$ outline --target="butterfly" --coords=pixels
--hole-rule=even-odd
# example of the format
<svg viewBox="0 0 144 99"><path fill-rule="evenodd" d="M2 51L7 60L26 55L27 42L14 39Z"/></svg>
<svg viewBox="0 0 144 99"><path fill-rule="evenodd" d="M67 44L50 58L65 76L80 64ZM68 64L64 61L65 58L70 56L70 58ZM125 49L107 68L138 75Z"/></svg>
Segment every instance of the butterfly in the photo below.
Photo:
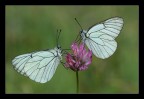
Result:
<svg viewBox="0 0 144 99"><path fill-rule="evenodd" d="M16 57L12 60L12 62L14 69L18 71L21 74L30 78L30 79L40 83L45 83L50 80L53 76L58 66L62 59L62 55L64 50L61 49L60 45L57 44L57 47L53 48L55 49L51 49L40 51L34 52L26 54L20 55ZM58 37L59 39L59 36Z"/></svg>
<svg viewBox="0 0 144 99"><path fill-rule="evenodd" d="M87 46L93 53L93 54L99 58L104 59L109 57L116 51L117 45L117 41L116 43L115 39L119 34L123 26L123 22L124 23L122 18L118 17L114 17L114 18L107 19L107 20L100 23L94 25L89 28L88 29L87 31L82 29L81 25L79 23L75 17L75 19L77 23L78 23L81 28L80 35L82 39L82 43L83 41Z"/></svg>

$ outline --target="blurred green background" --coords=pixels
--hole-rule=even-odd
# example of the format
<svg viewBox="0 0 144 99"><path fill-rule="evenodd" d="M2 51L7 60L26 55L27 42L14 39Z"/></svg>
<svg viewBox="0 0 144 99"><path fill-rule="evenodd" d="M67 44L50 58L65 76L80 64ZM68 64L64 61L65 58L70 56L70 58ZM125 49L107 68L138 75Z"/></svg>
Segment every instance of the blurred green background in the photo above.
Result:
<svg viewBox="0 0 144 99"><path fill-rule="evenodd" d="M56 47L56 41L57 29L62 29L62 32L60 36L60 43L63 48L69 48L71 44L75 39L80 30L80 28L74 19L76 17L84 29L88 29L92 25L112 17L118 16L124 18L124 27L119 35L116 39L118 46L116 52L112 56L107 59L99 59L94 56L93 57L92 63L86 71L79 72L79 87L80 93L139 93L138 85L139 81L138 76L138 37L139 7L137 6L6 6L6 82L6 93L76 93L76 81L75 72L66 69L60 64L57 69L52 79L48 82L44 84L37 83L22 75L18 73L13 69L11 61L16 56L27 53L35 51L43 50L48 48L50 49Z"/></svg>

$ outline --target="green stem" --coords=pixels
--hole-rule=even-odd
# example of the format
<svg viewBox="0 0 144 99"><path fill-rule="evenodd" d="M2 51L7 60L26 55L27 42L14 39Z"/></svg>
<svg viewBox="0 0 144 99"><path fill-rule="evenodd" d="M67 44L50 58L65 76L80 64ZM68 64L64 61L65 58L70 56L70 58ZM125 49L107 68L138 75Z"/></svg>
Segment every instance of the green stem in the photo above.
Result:
<svg viewBox="0 0 144 99"><path fill-rule="evenodd" d="M77 95L79 92L79 80L78 75L78 71L76 71L76 77L77 89Z"/></svg>

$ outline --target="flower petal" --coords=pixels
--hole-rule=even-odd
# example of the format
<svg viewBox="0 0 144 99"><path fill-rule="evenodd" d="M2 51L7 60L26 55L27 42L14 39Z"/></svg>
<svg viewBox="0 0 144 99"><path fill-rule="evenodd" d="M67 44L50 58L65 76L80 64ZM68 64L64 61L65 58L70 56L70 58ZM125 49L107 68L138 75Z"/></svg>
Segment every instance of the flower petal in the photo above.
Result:
<svg viewBox="0 0 144 99"><path fill-rule="evenodd" d="M81 70L79 71L86 70L87 69L89 64L91 64L92 60L92 51L91 50L87 51L86 50L85 45L84 47L84 43L81 43L79 47L77 43L73 43L71 46L71 48L73 52L74 53L70 54L68 53L66 56L66 67L67 67L73 70L73 71L77 71Z"/></svg>
<svg viewBox="0 0 144 99"><path fill-rule="evenodd" d="M82 52L84 48L84 43L82 43L81 45L80 43L79 51Z"/></svg>
<svg viewBox="0 0 144 99"><path fill-rule="evenodd" d="M80 67L79 70L82 71L87 69L89 67L86 65L84 65Z"/></svg>
<svg viewBox="0 0 144 99"><path fill-rule="evenodd" d="M76 55L77 57L79 50L78 45L75 43L74 42L71 46L71 48L75 56Z"/></svg>

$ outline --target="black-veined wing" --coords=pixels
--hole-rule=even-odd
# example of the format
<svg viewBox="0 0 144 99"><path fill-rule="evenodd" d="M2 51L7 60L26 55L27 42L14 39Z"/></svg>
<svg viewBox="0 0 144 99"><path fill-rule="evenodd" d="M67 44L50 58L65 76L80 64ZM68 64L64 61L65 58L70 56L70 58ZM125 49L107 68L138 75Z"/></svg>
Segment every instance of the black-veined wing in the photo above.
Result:
<svg viewBox="0 0 144 99"><path fill-rule="evenodd" d="M89 49L92 50L93 54L99 58L105 59L106 58L110 57L115 51L117 47L117 43L114 39L117 37L121 30L123 25L123 19L118 17L114 17L116 18L112 18L105 21L99 24L93 26L89 28L89 29L86 34L86 37L85 42Z"/></svg>
<svg viewBox="0 0 144 99"><path fill-rule="evenodd" d="M31 79L35 81L40 83L44 83L50 80L53 76L59 63L60 63L61 57L61 50L56 48L54 49L52 49L47 51L43 51L35 52L27 54L20 55L16 57L12 60L12 64L13 64L15 69L20 73L23 75L27 76Z"/></svg>

